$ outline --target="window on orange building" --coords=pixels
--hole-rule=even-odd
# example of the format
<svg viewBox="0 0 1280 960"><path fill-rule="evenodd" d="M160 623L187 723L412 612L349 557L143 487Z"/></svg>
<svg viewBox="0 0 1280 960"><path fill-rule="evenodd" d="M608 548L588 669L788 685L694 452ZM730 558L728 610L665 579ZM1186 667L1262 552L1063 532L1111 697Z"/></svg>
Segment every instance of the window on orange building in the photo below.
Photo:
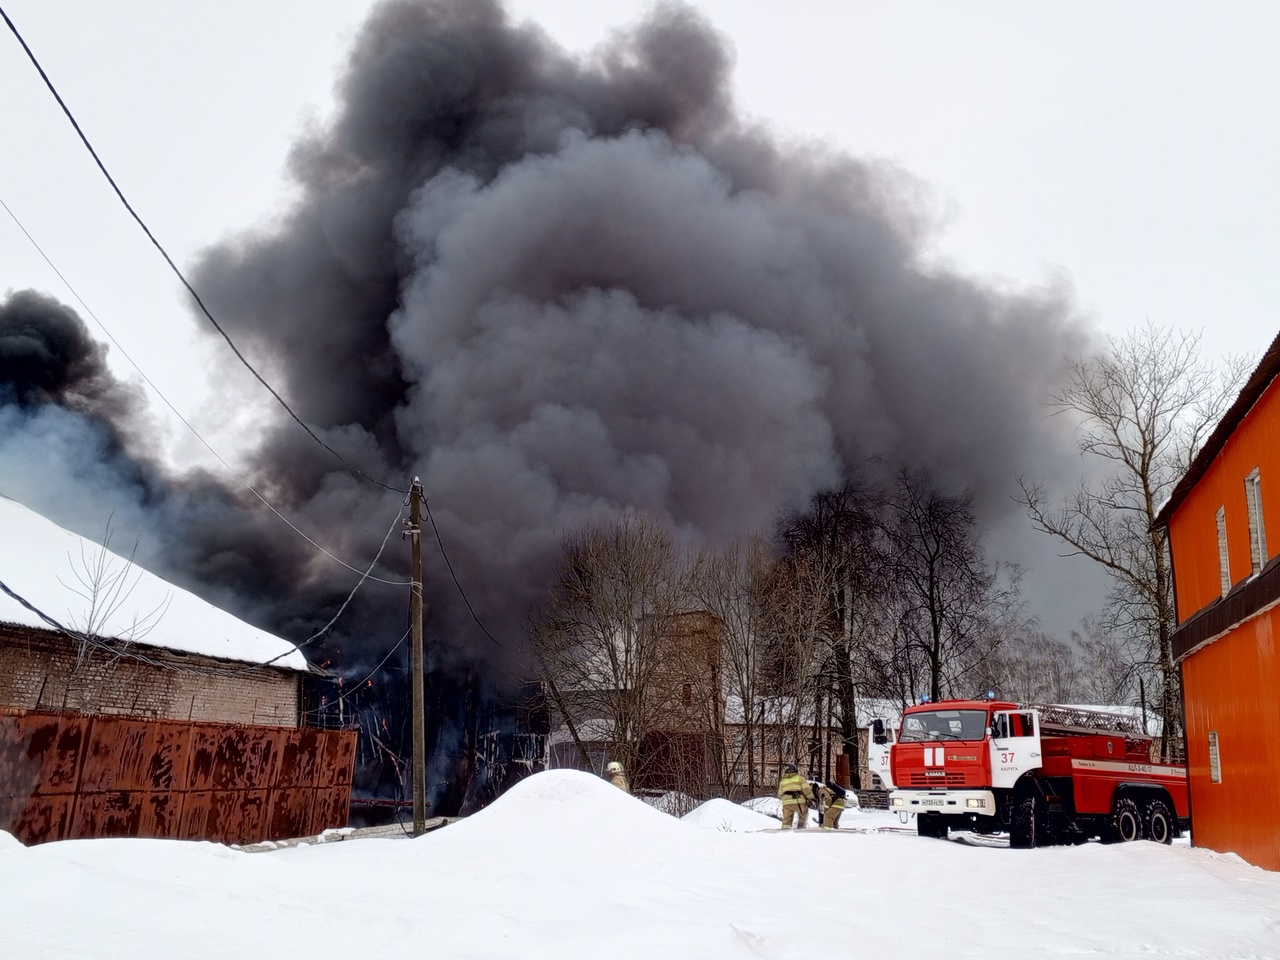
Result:
<svg viewBox="0 0 1280 960"><path fill-rule="evenodd" d="M1230 591L1231 585L1225 514L1225 507L1219 507L1216 518L1221 588L1223 597Z"/></svg>
<svg viewBox="0 0 1280 960"><path fill-rule="evenodd" d="M1245 480L1251 554L1251 573L1256 574L1265 566L1268 558L1264 524L1263 519L1259 469L1255 467Z"/></svg>

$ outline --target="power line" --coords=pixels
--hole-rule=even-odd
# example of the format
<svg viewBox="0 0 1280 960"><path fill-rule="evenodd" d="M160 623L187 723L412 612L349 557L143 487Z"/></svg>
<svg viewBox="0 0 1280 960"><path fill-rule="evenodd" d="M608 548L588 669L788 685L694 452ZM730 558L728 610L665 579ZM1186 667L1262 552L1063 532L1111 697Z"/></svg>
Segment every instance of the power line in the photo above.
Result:
<svg viewBox="0 0 1280 960"><path fill-rule="evenodd" d="M377 674L391 657L404 643L411 633L407 629L400 639L388 652L369 674L352 686L351 691L340 696L331 703L327 703L322 707L304 711L305 713L319 715L344 702L352 696Z"/></svg>
<svg viewBox="0 0 1280 960"><path fill-rule="evenodd" d="M311 539L259 493L248 481L230 466L158 388L90 307L1 197L0 205L81 306L154 392L225 469L291 529L320 552L342 566L359 574L359 579L330 621L312 636L273 658L251 667L220 670L215 673L220 676L253 670L270 665L320 638L329 630L347 608L356 593L367 579L390 585L408 586L410 581L393 581L372 576L372 571L383 553L392 533L403 517L405 500L394 518L369 566L363 571L351 566ZM178 669L177 665L165 664L132 652L126 652L88 636L67 629L0 582L0 588L22 605L68 636L112 652L117 657L128 656L158 667Z"/></svg>
<svg viewBox="0 0 1280 960"><path fill-rule="evenodd" d="M129 649L140 642L121 639L122 647L111 644L88 633L70 629L0 581L0 590L55 629L73 639L109 652L116 658L126 657L146 663L154 667L211 676L232 676L265 668L313 643L329 631L345 610L366 579L370 579L369 573L379 560L392 532L399 525L403 512L403 505L386 533L378 552L365 574L355 585L333 617L319 630L303 641L295 643L285 640L289 648L276 656L261 662L251 661L249 666L221 668L207 671L163 662Z"/></svg>
<svg viewBox="0 0 1280 960"><path fill-rule="evenodd" d="M334 456L352 473L374 484L399 493L407 492L370 476L351 463L316 434L294 411L284 399L248 361L226 331L214 317L194 288L124 195L35 55L7 13L0 6L0 14L57 102L96 164L127 211L137 223L191 296L203 314L227 343L238 359L312 439Z"/></svg>
<svg viewBox="0 0 1280 960"><path fill-rule="evenodd" d="M107 651L117 658L129 657L159 668L172 669L204 675L227 676L268 666L322 637L340 617L365 581L370 580L391 585L408 586L410 581L393 581L372 576L372 571L383 553L392 533L401 522L408 500L404 501L388 529L377 552L366 570L361 571L340 559L310 538L268 501L213 448L155 384L84 300L7 204L0 197L0 205L81 306L154 392L225 469L291 529L319 551L342 566L360 574L360 578L329 622L314 634L286 651L262 663L247 667L205 671L161 662L132 651L128 651L67 628L0 582L0 589L56 629L72 638ZM379 667L390 657L390 652ZM391 652L399 647L399 642Z"/></svg>
<svg viewBox="0 0 1280 960"><path fill-rule="evenodd" d="M223 338L241 362L301 427L319 444L334 456L351 472L370 482L396 492L407 493L401 489L387 484L370 476L349 462L339 453L326 443L297 415L283 398L257 371L244 356L229 335L212 314L196 291L179 268L130 203L108 170L84 132L73 114L59 93L46 72L14 23L1 6L0 15L5 21L11 32L20 44L31 62L40 75L46 86L73 127L81 141L123 205L142 230L189 293L205 316ZM459 581L445 550L443 542L424 496L423 501L443 559L457 589L472 618L489 640L499 647L505 649L505 645L496 639L478 617ZM306 539L331 558L345 566L349 566L330 554L309 538ZM304 537L306 536L269 504L266 504L297 532ZM262 500L260 495L250 487L251 491ZM6 211L13 215L6 205ZM219 457L218 459L226 466L225 462ZM188 422L187 426L195 433ZM185 419L178 416L186 423ZM204 443L203 438L198 438ZM119 348L123 354L123 348ZM204 444L208 449L208 443ZM156 394L160 395L158 389ZM69 289L71 284L67 284ZM174 409L170 403L170 408ZM364 576L368 576L367 572Z"/></svg>
<svg viewBox="0 0 1280 960"><path fill-rule="evenodd" d="M404 510L403 504L388 530L373 560L368 568L352 589L338 610L325 626L305 640L295 645L295 650L312 643L328 632L346 609L366 579L377 579L370 576L372 569L378 562L394 529L400 524ZM289 650L265 662L260 666L267 666L288 655Z"/></svg>
<svg viewBox="0 0 1280 960"><path fill-rule="evenodd" d="M487 638L501 649L507 649L505 645L496 639L481 621L470 603L449 559L439 532L430 509L428 501L424 493L422 500L423 505L437 542L442 557L458 592L472 618Z"/></svg>
<svg viewBox="0 0 1280 960"><path fill-rule="evenodd" d="M37 616L55 630L80 643L103 650L116 660L128 658L145 663L155 668L209 677L219 677L254 671L266 664L257 664L247 667L232 667L212 669L203 669L158 660L129 648L138 645L135 641L120 640L121 646L116 646L92 635L69 628L37 607L0 580L0 591Z"/></svg>
<svg viewBox="0 0 1280 960"><path fill-rule="evenodd" d="M152 646L141 642L120 638L115 645L89 633L70 629L0 581L0 590L57 631L82 644L100 649L108 653L115 659L129 658L145 663L155 668L199 675L224 677L240 675L268 667L322 637L341 616L380 558L393 531L400 523L405 508L402 504L369 568L352 589L338 610L325 626L300 643L284 642L289 644L289 649L265 661L249 661L247 665L204 670L184 665L157 660L130 648L139 645ZM104 542L102 548L104 552L108 549ZM158 645L155 649L169 649Z"/></svg>
<svg viewBox="0 0 1280 960"><path fill-rule="evenodd" d="M87 313L154 392L225 469L291 529L319 551L345 568L361 574L361 578L336 615L321 631L296 646L300 647L309 644L328 630L345 609L361 584L367 579L390 585L409 585L409 581L392 581L372 576L371 572L382 552L395 525L394 521L369 568L363 572L340 559L310 538L268 501L213 448L153 382L83 299L1 197L0 205ZM422 501L442 558L458 593L473 620L489 640L501 649L508 649L506 645L493 636L475 611L451 563L425 494ZM403 506L396 520L403 516ZM281 657L265 662L271 664Z"/></svg>
<svg viewBox="0 0 1280 960"><path fill-rule="evenodd" d="M85 311L160 399L195 437L218 461L224 469L285 524L318 551L345 568L361 575L362 579L371 579L377 582L393 585L408 585L409 581L393 581L371 576L369 572L352 566L336 556L314 540L299 528L262 495L252 484L228 464L226 460L213 448L149 377L84 300L1 197L0 205Z"/></svg>

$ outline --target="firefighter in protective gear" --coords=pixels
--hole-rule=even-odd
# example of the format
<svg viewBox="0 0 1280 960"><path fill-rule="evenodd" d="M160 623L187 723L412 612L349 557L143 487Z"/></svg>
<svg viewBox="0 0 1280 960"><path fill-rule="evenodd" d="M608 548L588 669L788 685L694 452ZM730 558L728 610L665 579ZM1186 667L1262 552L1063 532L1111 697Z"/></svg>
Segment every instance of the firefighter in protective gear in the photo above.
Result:
<svg viewBox="0 0 1280 960"><path fill-rule="evenodd" d="M812 789L808 781L798 773L796 766L792 764L786 766L778 784L777 793L782 803L781 813L782 829L790 829L794 819L797 829L805 829L808 824L808 806L814 799Z"/></svg>
<svg viewBox="0 0 1280 960"><path fill-rule="evenodd" d="M613 761L607 764L606 769L610 782L615 786L622 790L626 793L630 794L630 787L621 762Z"/></svg>
<svg viewBox="0 0 1280 960"><path fill-rule="evenodd" d="M845 792L842 787L837 791L831 783L818 786L818 793L822 815L820 825L822 829L838 829L838 824L845 807Z"/></svg>

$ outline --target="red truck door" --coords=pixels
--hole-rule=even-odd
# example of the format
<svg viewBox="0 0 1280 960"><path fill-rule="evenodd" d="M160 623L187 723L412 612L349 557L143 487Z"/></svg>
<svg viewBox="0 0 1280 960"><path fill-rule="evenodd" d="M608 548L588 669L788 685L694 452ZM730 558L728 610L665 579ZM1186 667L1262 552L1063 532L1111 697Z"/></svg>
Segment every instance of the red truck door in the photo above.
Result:
<svg viewBox="0 0 1280 960"><path fill-rule="evenodd" d="M992 716L992 733L989 743L991 755L992 788L1011 788L1024 773L1042 766L1042 752L1037 713L1033 710L1018 711L995 711Z"/></svg>

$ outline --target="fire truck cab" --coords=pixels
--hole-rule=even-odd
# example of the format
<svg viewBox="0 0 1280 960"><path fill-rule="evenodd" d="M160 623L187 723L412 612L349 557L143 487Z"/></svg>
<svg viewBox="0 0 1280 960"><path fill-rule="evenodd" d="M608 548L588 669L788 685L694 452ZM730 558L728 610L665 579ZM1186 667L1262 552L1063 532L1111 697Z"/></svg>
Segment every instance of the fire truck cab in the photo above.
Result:
<svg viewBox="0 0 1280 960"><path fill-rule="evenodd" d="M1147 838L1167 843L1186 825L1189 810L1185 767L1151 762L1151 739L1137 718L1078 707L1020 704L991 700L945 700L906 708L894 742L883 721L874 721L867 765L891 790L888 804L904 819L915 813L919 835L944 838L952 828L992 834L1008 830L1011 847L1083 842L1095 836L1106 842Z"/></svg>

